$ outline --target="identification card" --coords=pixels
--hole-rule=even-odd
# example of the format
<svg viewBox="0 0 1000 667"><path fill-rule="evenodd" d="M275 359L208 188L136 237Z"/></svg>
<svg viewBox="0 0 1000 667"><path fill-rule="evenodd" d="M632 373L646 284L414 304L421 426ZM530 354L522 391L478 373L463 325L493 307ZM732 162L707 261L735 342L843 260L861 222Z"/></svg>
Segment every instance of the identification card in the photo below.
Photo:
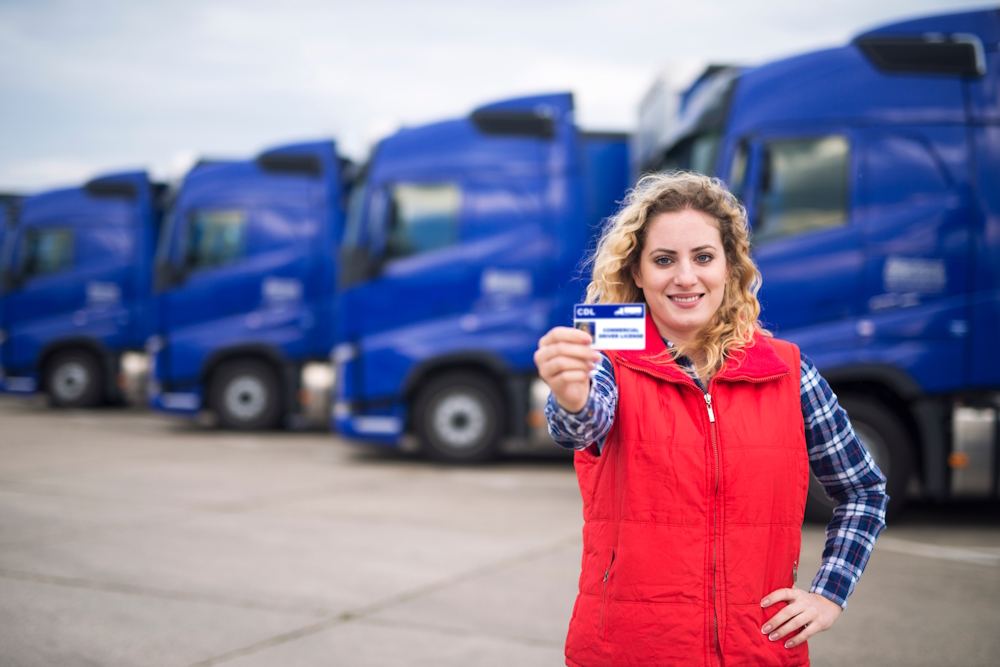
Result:
<svg viewBox="0 0 1000 667"><path fill-rule="evenodd" d="M592 348L600 350L645 350L645 303L637 304L577 304L574 308L574 327L589 332L593 339Z"/></svg>

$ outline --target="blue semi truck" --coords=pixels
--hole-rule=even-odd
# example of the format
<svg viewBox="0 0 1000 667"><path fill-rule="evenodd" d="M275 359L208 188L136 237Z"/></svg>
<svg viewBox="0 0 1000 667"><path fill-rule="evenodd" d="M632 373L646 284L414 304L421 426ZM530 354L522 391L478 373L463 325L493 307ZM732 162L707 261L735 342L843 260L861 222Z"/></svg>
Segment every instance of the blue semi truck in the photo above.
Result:
<svg viewBox="0 0 1000 667"><path fill-rule="evenodd" d="M990 10L928 18L891 25L861 34L846 46L815 52L753 68L713 67L679 96L678 112L662 127L643 127L638 136L663 138L639 147L640 171L691 169L721 176L746 205L753 230L754 255L764 279L760 295L765 323L779 336L799 344L834 387L860 435L887 476L892 509L898 510L908 495L936 499L997 496L1000 473L1000 159L1000 11ZM808 515L821 520L835 504L813 479Z"/></svg>
<svg viewBox="0 0 1000 667"><path fill-rule="evenodd" d="M195 166L172 197L154 265L156 320L147 348L150 360L148 399L154 409L190 416L209 408L226 427L242 429L271 428L303 418L304 402L320 402L324 383L332 384L328 359L333 340L337 248L353 172L352 164L339 156L332 140L284 146L269 150L248 161L205 161ZM301 391L312 376L313 394Z"/></svg>
<svg viewBox="0 0 1000 667"><path fill-rule="evenodd" d="M46 192L17 201L16 223L8 228L0 266L0 390L25 395L44 389L55 406L88 407L121 398L117 381L125 353L141 350L152 329L151 269L160 222L163 186L154 183L141 171L99 177L79 187Z"/></svg>
<svg viewBox="0 0 1000 667"><path fill-rule="evenodd" d="M377 144L354 189L342 245L338 292L338 344L333 353L337 386L331 422L345 436L392 447L416 445L436 459L471 462L491 457L506 440L522 444L548 440L540 408L548 394L531 360L539 337L551 326L564 322L585 289L580 261L603 219L614 211L629 182L626 136L581 132L574 124L572 95L560 94L508 100L477 109L468 117L401 131Z"/></svg>

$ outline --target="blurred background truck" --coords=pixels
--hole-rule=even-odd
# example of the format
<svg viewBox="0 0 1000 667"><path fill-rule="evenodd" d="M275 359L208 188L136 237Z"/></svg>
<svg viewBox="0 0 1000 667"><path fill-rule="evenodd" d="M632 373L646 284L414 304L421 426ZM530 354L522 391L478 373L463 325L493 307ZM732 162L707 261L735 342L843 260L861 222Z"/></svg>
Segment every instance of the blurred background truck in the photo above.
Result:
<svg viewBox="0 0 1000 667"><path fill-rule="evenodd" d="M1000 12L990 10L933 17L886 26L857 36L849 45L811 53L752 68L712 66L686 90L671 90L669 81L657 82L643 103L634 164L639 172L684 168L720 176L746 205L753 231L754 257L765 279L760 294L765 324L778 336L797 343L831 383L861 437L888 478L891 511L899 511L908 495L935 499L997 497L1000 468L1000 179ZM835 507L814 478L810 490L809 517L822 520Z"/></svg>
<svg viewBox="0 0 1000 667"><path fill-rule="evenodd" d="M122 399L117 380L131 356L140 359L144 343L152 332L154 308L151 291L152 265L159 226L164 186L152 183L143 171L102 176L79 187L50 191L28 197L18 203L15 224L7 230L0 270L0 390L23 395L45 390L55 406L90 407Z"/></svg>
<svg viewBox="0 0 1000 667"><path fill-rule="evenodd" d="M613 214L629 182L626 135L583 133L574 124L572 95L559 94L509 100L478 108L468 117L401 131L377 144L354 190L341 251L337 335L334 428L343 435L395 447L417 445L433 458L454 461L477 461L492 457L504 443L553 446L541 410L549 390L538 378L532 357L540 335L553 326L571 322L572 305L583 297L587 273L581 262L604 217Z"/></svg>
<svg viewBox="0 0 1000 667"><path fill-rule="evenodd" d="M146 345L150 358L149 402L154 409L190 415L209 408L226 427L244 429L296 426L309 420L325 425L328 419L328 393L333 381L328 356L334 343L334 300L337 244L343 229L344 211L354 166L338 155L334 141L320 141L273 148L248 161L203 161L188 173L169 206L155 264L155 297L158 310L155 332Z"/></svg>

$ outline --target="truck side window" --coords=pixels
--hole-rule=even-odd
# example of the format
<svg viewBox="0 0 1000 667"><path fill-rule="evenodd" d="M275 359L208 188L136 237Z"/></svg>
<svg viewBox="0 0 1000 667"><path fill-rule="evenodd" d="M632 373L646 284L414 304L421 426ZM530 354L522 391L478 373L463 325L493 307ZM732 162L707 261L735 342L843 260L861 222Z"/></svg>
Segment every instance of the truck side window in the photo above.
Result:
<svg viewBox="0 0 1000 667"><path fill-rule="evenodd" d="M387 237L385 259L390 259L422 253L452 245L457 241L458 223L461 197L457 186L450 184L424 185L400 184L393 187Z"/></svg>
<svg viewBox="0 0 1000 667"><path fill-rule="evenodd" d="M222 266L242 256L244 251L247 216L245 212L240 210L196 210L190 214L185 250L185 270L192 270Z"/></svg>
<svg viewBox="0 0 1000 667"><path fill-rule="evenodd" d="M27 230L25 234L20 273L20 279L26 280L39 276L52 274L70 268L74 261L74 253L73 232L68 229L42 229L36 228Z"/></svg>
<svg viewBox="0 0 1000 667"><path fill-rule="evenodd" d="M796 235L813 230L844 225L848 219L848 187L849 145L847 139L841 135L804 139L776 140L765 143L759 201L754 228L755 241L782 236Z"/></svg>

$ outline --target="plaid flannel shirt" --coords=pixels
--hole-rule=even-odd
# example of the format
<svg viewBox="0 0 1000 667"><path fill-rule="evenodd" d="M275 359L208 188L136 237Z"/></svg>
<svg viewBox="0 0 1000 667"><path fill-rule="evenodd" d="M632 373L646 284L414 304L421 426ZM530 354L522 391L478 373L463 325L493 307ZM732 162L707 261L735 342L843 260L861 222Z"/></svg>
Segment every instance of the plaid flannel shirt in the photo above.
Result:
<svg viewBox="0 0 1000 667"><path fill-rule="evenodd" d="M826 543L820 568L809 589L845 607L849 598L867 563L878 535L885 526L885 513L888 500L885 478L854 431L846 413L839 405L836 396L810 360L803 354L801 358L801 406L805 427L805 437L811 470L829 497L840 502L826 530ZM551 394L545 410L550 434L560 446L571 449L582 449L593 445L599 453L612 426L617 406L618 393L613 367L607 356L602 355L602 360L591 374L592 380L588 402L579 413L570 413L559 405ZM694 364L684 356L677 360L704 392L701 380L693 373Z"/></svg>

